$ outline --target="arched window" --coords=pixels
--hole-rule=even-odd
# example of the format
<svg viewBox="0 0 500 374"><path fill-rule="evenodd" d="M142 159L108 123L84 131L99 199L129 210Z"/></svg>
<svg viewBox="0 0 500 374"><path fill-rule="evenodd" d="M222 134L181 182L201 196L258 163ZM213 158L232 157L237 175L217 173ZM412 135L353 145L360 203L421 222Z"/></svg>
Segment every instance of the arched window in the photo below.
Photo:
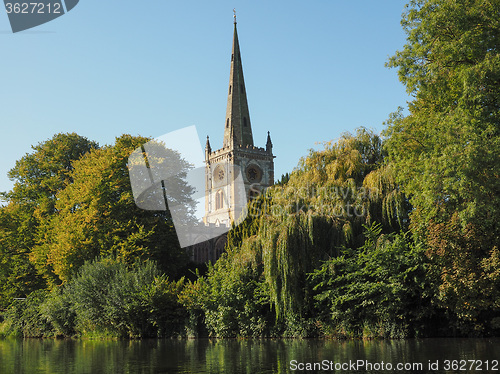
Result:
<svg viewBox="0 0 500 374"><path fill-rule="evenodd" d="M247 127L247 119L245 116L243 119L243 126L246 127Z"/></svg>
<svg viewBox="0 0 500 374"><path fill-rule="evenodd" d="M230 84L229 89L229 94L231 94L232 87Z"/></svg>
<svg viewBox="0 0 500 374"><path fill-rule="evenodd" d="M229 126L229 118L227 118L226 127L227 129Z"/></svg>
<svg viewBox="0 0 500 374"><path fill-rule="evenodd" d="M222 190L218 190L216 193L215 199L216 205L215 203L216 209L217 210L222 209L224 205L223 198L223 194Z"/></svg>

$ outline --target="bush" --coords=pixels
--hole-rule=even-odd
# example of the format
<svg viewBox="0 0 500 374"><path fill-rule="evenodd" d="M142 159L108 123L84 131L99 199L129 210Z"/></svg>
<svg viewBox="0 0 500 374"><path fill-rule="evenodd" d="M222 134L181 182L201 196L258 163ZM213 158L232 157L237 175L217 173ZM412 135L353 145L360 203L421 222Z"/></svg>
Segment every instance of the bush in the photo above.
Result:
<svg viewBox="0 0 500 374"><path fill-rule="evenodd" d="M275 318L265 285L260 278L262 270L260 266L253 262L251 258L246 257L247 251L236 251L230 254L225 254L214 266L210 266L206 277L201 277L194 283L188 283L181 293L182 304L189 310L190 318L188 326L188 334L194 336L203 331L200 327L200 319L204 322L208 335L221 338L234 337L260 337L273 335L272 330Z"/></svg>
<svg viewBox="0 0 500 374"><path fill-rule="evenodd" d="M168 337L183 334L186 315L185 310L177 300L179 292L183 286L183 280L176 282L170 282L167 277L159 273L154 263L148 261L137 264L130 268L125 264L112 259L90 261L82 266L77 276L65 285L50 292L43 290L33 292L24 300L15 300L7 311L3 329L5 334L27 337L46 337L63 336L68 337L76 335L91 337Z"/></svg>
<svg viewBox="0 0 500 374"><path fill-rule="evenodd" d="M39 290L33 292L24 299L14 300L5 315L5 321L4 334L13 336L28 337L51 337L55 335L53 327L46 315L41 312L41 307L49 296L49 292L45 290Z"/></svg>
<svg viewBox="0 0 500 374"><path fill-rule="evenodd" d="M109 259L105 259L85 264L81 269L78 276L69 283L65 293L71 299L76 315L76 330L84 335L90 333L100 333L106 336L133 337L175 336L182 332L185 314L182 307L177 301L177 296L184 281L169 282L167 277L159 273L154 263L148 261L137 264L130 270L125 264Z"/></svg>
<svg viewBox="0 0 500 374"><path fill-rule="evenodd" d="M429 274L429 264L422 248L414 245L408 238L408 234L399 234L381 235L380 225L373 225L365 228L366 243L358 250L345 250L342 255L326 262L318 269L311 274L310 279L316 292L316 310L324 312L320 316L323 333L341 337L377 337L398 338L426 335L425 326L432 328L430 323L433 313L431 299L434 293Z"/></svg>

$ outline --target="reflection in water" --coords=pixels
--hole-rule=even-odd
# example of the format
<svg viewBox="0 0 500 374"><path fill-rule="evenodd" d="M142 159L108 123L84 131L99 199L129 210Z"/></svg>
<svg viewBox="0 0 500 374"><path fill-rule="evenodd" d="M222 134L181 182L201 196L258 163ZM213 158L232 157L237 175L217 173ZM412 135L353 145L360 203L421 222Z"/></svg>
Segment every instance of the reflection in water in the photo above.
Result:
<svg viewBox="0 0 500 374"><path fill-rule="evenodd" d="M0 341L0 373L232 373L291 373L291 361L296 359L296 363L312 363L326 360L338 363L360 360L365 360L371 363L422 363L424 371L397 371L401 373L420 372L444 373L444 360L500 360L500 339L435 339L413 340L374 341L281 340L162 340L116 341L54 340L19 340L9 339ZM432 371L427 369L429 363L439 360L440 370ZM298 370L294 372L310 373L333 372L331 371ZM369 371L357 370L362 373L391 371ZM342 370L337 372L347 373L352 371Z"/></svg>

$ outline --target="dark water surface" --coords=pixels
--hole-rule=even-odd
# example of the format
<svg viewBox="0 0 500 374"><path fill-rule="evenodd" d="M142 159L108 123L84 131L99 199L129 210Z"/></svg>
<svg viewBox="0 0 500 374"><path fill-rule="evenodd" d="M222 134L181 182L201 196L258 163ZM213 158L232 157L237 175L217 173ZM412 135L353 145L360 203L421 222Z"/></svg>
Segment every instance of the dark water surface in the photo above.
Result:
<svg viewBox="0 0 500 374"><path fill-rule="evenodd" d="M435 339L380 341L275 340L163 340L117 341L53 340L21 340L7 339L0 341L0 373L93 373L250 373L407 373L500 373L500 364L495 364L500 358L500 339ZM402 365L398 371L397 364Z"/></svg>

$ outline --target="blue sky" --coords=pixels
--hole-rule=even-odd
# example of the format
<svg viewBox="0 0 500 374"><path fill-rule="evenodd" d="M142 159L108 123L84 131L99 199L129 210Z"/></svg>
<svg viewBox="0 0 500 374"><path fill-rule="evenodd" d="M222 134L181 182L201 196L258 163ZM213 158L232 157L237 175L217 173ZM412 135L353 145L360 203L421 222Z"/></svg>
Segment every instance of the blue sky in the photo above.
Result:
<svg viewBox="0 0 500 374"><path fill-rule="evenodd" d="M80 0L79 4L69 13L49 23L21 33L12 34L6 13L0 11L0 42L2 46L0 103L0 192L13 187L6 174L24 154L31 152L31 146L48 139L58 132L74 132L103 144L113 144L115 137L125 133L155 137L187 126L196 125L202 143L208 133L213 150L222 146L233 28L232 9L237 9L239 38L255 144L263 147L269 130L274 144L276 178L293 169L310 148L322 147L316 143L338 138L342 132L365 126L379 132L390 113L409 100L395 70L383 67L388 58L405 44L405 36L399 23L406 1L341 1L333 0L295 1L190 1L152 0L145 2Z"/></svg>

